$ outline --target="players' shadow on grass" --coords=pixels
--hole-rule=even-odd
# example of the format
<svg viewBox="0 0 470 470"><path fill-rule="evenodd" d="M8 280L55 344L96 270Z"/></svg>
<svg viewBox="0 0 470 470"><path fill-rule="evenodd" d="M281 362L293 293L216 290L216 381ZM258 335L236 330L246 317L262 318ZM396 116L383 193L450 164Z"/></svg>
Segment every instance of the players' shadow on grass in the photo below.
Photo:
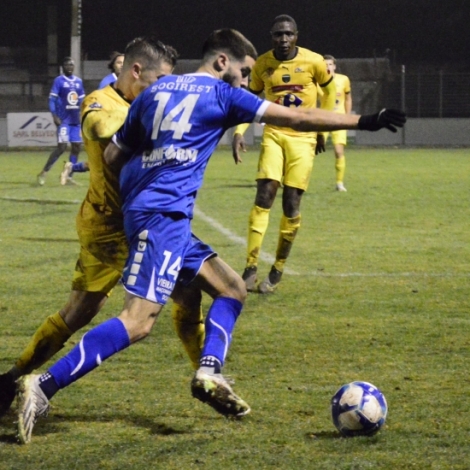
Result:
<svg viewBox="0 0 470 470"><path fill-rule="evenodd" d="M146 429L152 435L166 436L177 435L191 434L190 428L184 429L177 429L161 422L157 422L143 415L136 415L118 414L114 413L108 417L101 414L93 416L89 414L84 415L78 414L76 415L72 414L64 415L58 414L50 415L46 418L40 418L34 427L33 434L33 440L35 437L48 436L66 432L73 433L73 426L68 424L80 422L85 423L90 426L94 424L122 421L126 422L136 427ZM17 418L14 412L10 412L0 420L0 443L9 444L19 444L16 432L16 424Z"/></svg>
<svg viewBox="0 0 470 470"><path fill-rule="evenodd" d="M323 431L319 432L309 432L304 435L306 441L310 441L330 439L340 439L344 438L339 432L333 431Z"/></svg>
<svg viewBox="0 0 470 470"><path fill-rule="evenodd" d="M131 412L127 413L118 413L114 410L109 414L87 412L83 414L69 414L65 415L59 414L49 415L48 418L39 420L38 425L43 425L49 421L55 423L64 422L82 422L88 425L92 423L98 424L101 423L111 423L119 421L126 422L136 427L147 429L150 434L166 436L170 435L187 434L191 432L187 429L177 429L166 424L155 420L145 415L135 414Z"/></svg>
<svg viewBox="0 0 470 470"><path fill-rule="evenodd" d="M77 205L82 201L74 200L60 200L56 199L54 200L50 199L30 198L26 198L4 197L0 197L0 200L9 202L22 203L32 203L42 205L55 205L53 206L62 205Z"/></svg>
<svg viewBox="0 0 470 470"><path fill-rule="evenodd" d="M78 239L73 239L53 238L48 238L22 237L18 237L19 240L27 241L32 242L48 242L69 243L77 243Z"/></svg>

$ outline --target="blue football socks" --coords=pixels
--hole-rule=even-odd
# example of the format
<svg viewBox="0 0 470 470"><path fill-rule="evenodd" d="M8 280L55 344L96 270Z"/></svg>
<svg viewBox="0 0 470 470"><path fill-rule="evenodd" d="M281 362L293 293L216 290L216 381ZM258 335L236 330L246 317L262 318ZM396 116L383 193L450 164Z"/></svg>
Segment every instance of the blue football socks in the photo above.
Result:
<svg viewBox="0 0 470 470"><path fill-rule="evenodd" d="M220 297L215 299L210 308L205 321L205 339L200 362L201 367L214 368L213 373L218 373L223 365L232 339L232 333L237 319L241 312L243 305L240 301L232 298Z"/></svg>
<svg viewBox="0 0 470 470"><path fill-rule="evenodd" d="M72 173L77 172L85 172L89 171L88 167L87 167L85 162L77 162L72 165Z"/></svg>
<svg viewBox="0 0 470 470"><path fill-rule="evenodd" d="M88 373L101 364L101 362L118 352L128 347L130 344L129 336L121 320L117 318L113 318L99 325L88 332L81 339L79 344L72 349L69 353L58 361L44 374L39 379L41 389L43 390L47 398L51 398L58 390L64 388Z"/></svg>

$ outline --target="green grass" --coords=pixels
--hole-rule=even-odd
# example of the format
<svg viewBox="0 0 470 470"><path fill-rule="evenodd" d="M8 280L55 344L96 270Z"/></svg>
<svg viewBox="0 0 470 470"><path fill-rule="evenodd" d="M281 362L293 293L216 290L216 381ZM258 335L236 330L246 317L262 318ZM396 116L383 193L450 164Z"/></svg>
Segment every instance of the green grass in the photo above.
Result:
<svg viewBox="0 0 470 470"><path fill-rule="evenodd" d="M470 442L469 311L470 249L468 227L470 216L468 176L470 172L469 150L419 149L367 149L347 148L346 194L334 192L334 158L331 150L317 157L310 187L302 202L302 226L287 266L293 274L286 274L276 295L265 297L250 294L236 328L225 372L236 379L235 390L252 405L252 414L241 421L227 421L190 396L191 368L172 329L169 309L165 310L149 338L107 361L97 370L54 397L49 417L36 423L32 444L22 447L15 443L14 412L0 420L0 469L261 469L469 469ZM47 158L47 152L0 153L0 329L0 373L10 367L37 326L65 303L78 250L74 218L86 190L87 175L76 175L83 187L59 186L60 164L53 169L44 188L35 185L35 177ZM203 218L195 217L193 230L239 272L244 269L246 222L254 198L257 152L246 153L243 164L236 167L228 151L219 151L210 163L198 201L198 209L231 232L231 238ZM330 420L329 400L338 387L352 380L368 380L381 388L389 402L389 415L385 428L374 438L340 439ZM276 200L263 249L271 257L275 250L280 213L280 198ZM122 288L117 288L94 325L120 312L123 299ZM261 277L269 270L269 261L260 263ZM66 347L65 352L82 336L77 333Z"/></svg>

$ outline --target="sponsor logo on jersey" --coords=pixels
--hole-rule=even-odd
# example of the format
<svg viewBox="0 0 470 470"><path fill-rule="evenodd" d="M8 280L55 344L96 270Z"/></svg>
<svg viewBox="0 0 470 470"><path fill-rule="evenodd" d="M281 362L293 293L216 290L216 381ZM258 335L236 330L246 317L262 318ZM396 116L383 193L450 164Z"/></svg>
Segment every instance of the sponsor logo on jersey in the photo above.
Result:
<svg viewBox="0 0 470 470"><path fill-rule="evenodd" d="M283 85L275 86L271 88L272 93L276 93L286 91L297 92L301 92L303 89L303 85L298 85L293 84L289 85Z"/></svg>
<svg viewBox="0 0 470 470"><path fill-rule="evenodd" d="M295 67L294 73L301 73L305 71L301 68L299 67L298 67L296 69Z"/></svg>
<svg viewBox="0 0 470 470"><path fill-rule="evenodd" d="M176 81L180 83L183 82L187 83L191 83L195 81L196 79L196 77L192 76L188 76L184 75L182 76L178 76Z"/></svg>
<svg viewBox="0 0 470 470"><path fill-rule="evenodd" d="M160 148L152 150L152 152L143 154L142 157L142 168L150 168L162 165L169 162L183 163L191 163L197 160L196 159L198 154L198 149L192 149L178 148L173 145L167 148Z"/></svg>
<svg viewBox="0 0 470 470"><path fill-rule="evenodd" d="M70 91L67 96L67 100L68 104L72 106L76 106L78 104L79 98L77 93L74 89L73 91ZM66 107L69 109L69 106Z"/></svg>
<svg viewBox="0 0 470 470"><path fill-rule="evenodd" d="M98 109L102 108L102 105L100 103L96 102L95 102L90 105L89 104L89 109Z"/></svg>
<svg viewBox="0 0 470 470"><path fill-rule="evenodd" d="M286 107L298 107L302 105L302 100L296 96L292 94L288 94L282 97L281 97L276 100L276 103Z"/></svg>
<svg viewBox="0 0 470 470"><path fill-rule="evenodd" d="M289 74L286 74L282 75L282 80L284 83L288 83L291 79L291 76Z"/></svg>

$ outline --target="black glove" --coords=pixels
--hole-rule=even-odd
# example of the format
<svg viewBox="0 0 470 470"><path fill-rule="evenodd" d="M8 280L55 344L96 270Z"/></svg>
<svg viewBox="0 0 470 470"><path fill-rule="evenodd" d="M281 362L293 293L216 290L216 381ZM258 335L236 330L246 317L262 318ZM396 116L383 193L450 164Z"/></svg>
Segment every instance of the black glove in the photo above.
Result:
<svg viewBox="0 0 470 470"><path fill-rule="evenodd" d="M397 127L403 127L406 121L406 114L400 110L383 108L379 113L371 115L364 115L359 118L358 125L358 130L364 130L375 131L386 128L395 133L397 132Z"/></svg>
<svg viewBox="0 0 470 470"><path fill-rule="evenodd" d="M323 134L317 134L316 141L317 141L315 149L315 155L317 155L323 152L325 152L325 139Z"/></svg>

